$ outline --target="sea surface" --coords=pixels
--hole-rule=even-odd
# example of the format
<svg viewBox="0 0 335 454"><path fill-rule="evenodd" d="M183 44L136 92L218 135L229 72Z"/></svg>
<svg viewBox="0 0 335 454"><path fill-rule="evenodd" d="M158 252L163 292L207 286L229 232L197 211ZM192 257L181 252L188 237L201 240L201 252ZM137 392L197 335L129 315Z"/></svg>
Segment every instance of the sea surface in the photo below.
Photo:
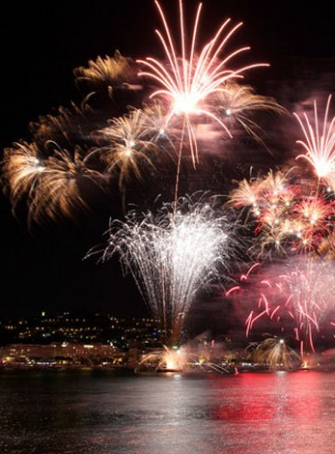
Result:
<svg viewBox="0 0 335 454"><path fill-rule="evenodd" d="M36 370L22 371L0 371L0 454L7 454L215 454L227 453L242 454L272 454L276 453L325 454L335 452L335 372L304 371L290 372L241 373L237 375L223 375L211 373L181 375L170 373L140 375L124 374L107 371Z"/></svg>

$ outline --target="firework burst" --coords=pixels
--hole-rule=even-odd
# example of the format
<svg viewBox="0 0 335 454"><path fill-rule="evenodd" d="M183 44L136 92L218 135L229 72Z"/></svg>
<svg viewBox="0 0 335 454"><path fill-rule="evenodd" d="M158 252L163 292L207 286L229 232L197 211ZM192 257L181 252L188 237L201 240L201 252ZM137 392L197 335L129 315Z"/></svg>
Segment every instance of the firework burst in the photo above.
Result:
<svg viewBox="0 0 335 454"><path fill-rule="evenodd" d="M334 325L335 307L335 291L333 278L334 266L332 262L323 260L308 261L299 257L281 265L277 264L271 264L262 268L255 265L241 280L241 284L227 292L226 296L236 298L239 303L248 300L248 305L244 308L248 313L245 319L246 331L247 336L265 322L268 330L271 325L276 330L281 332L287 336L291 336L299 345L302 359L307 352L315 352L316 341L329 337Z"/></svg>
<svg viewBox="0 0 335 454"><path fill-rule="evenodd" d="M181 333L186 317L198 291L214 281L222 282L222 273L228 270L230 261L236 252L237 244L234 234L234 227L225 214L218 215L209 201L204 203L204 196L195 201L192 197L180 198L176 203L164 204L157 214L150 212L141 215L136 211L132 211L127 214L125 221L115 220L111 222L109 233L109 243L103 254L103 259L106 260L117 253L126 272L131 272L142 295L154 315L161 320L168 344L178 344L181 340Z"/></svg>
<svg viewBox="0 0 335 454"><path fill-rule="evenodd" d="M112 96L115 89L123 89L135 87L131 82L134 80L138 71L135 61L131 58L122 56L120 52L116 51L112 57L107 55L103 58L99 57L95 60L89 60L87 68L82 66L75 68L74 73L77 83L81 83L84 82L94 89L100 90L106 86L110 96ZM143 88L137 86L135 88Z"/></svg>
<svg viewBox="0 0 335 454"><path fill-rule="evenodd" d="M49 141L46 148L42 149L35 143L17 143L11 148L6 149L4 155L3 176L11 201L14 214L22 201L28 204L28 225L31 226L33 222L41 223L48 218L54 221L58 221L62 218L73 217L73 210L89 210L88 204L81 195L80 187L82 183L89 181L102 188L102 177L100 173L87 167L84 163L83 157L84 151L77 146L72 153L65 149L61 149L53 142Z"/></svg>
<svg viewBox="0 0 335 454"><path fill-rule="evenodd" d="M148 126L149 121L146 113L141 109L134 109L126 116L118 117L111 120L109 126L97 132L98 141L102 141L107 144L93 150L86 156L85 160L89 161L92 157L98 153L102 156L103 161L107 163L108 171L116 169L119 175L119 187L122 190L126 181L133 175L139 179L141 179L140 163L144 162L152 166L152 161L150 153L157 150L157 146L153 139L156 132Z"/></svg>
<svg viewBox="0 0 335 454"><path fill-rule="evenodd" d="M56 221L64 217L70 218L79 211L90 209L85 199L81 196L81 184L89 182L99 186L102 179L100 173L89 168L85 165L83 157L84 153L81 148L76 147L73 152L54 146L53 154L46 161L46 166L40 188L39 195L30 206L30 215L35 219L41 216L45 216Z"/></svg>
<svg viewBox="0 0 335 454"><path fill-rule="evenodd" d="M23 143L14 143L13 146L4 150L3 168L3 180L6 184L10 195L10 199L13 205L15 211L16 204L25 196L31 197L38 183L42 173L45 171L45 167L43 163L43 158L39 149L35 143L21 142Z"/></svg>
<svg viewBox="0 0 335 454"><path fill-rule="evenodd" d="M232 69L228 66L234 58L247 51L249 47L240 48L220 58L230 39L242 25L242 22L232 26L228 18L219 28L212 38L198 51L196 47L202 4L200 3L197 9L189 49L187 49L187 39L184 20L183 1L179 0L180 24L180 51L176 49L168 23L161 6L157 0L155 2L164 26L164 33L155 30L163 47L167 62L165 63L151 57L138 61L146 70L141 71L140 75L149 78L162 87L157 89L151 94L151 98L160 97L164 99L169 106L169 113L167 119L167 125L172 117L179 117L182 124L182 138L186 133L186 139L189 146L194 167L198 162L198 150L196 136L196 125L204 119L213 120L231 137L231 133L224 122L215 113L214 107L217 93L225 89L221 86L228 81L232 81L243 77L243 73L252 68L269 65L261 63L248 65L237 69Z"/></svg>
<svg viewBox="0 0 335 454"><path fill-rule="evenodd" d="M275 337L268 337L264 340L258 343L252 355L254 361L258 363L265 363L272 370L284 369L285 370L295 369L301 365L301 358L297 352L288 345L285 340L281 337L273 336Z"/></svg>
<svg viewBox="0 0 335 454"><path fill-rule="evenodd" d="M329 111L332 95L329 95L324 114L323 124L321 126L319 122L317 104L314 99L314 114L313 125L307 114L303 112L303 118L300 118L298 114L294 112L294 115L297 119L305 136L305 140L297 140L298 144L302 145L306 152L307 153L298 155L296 159L302 158L307 160L313 167L318 178L323 180L333 188L335 185L334 181L335 179L335 115L330 122L328 121Z"/></svg>
<svg viewBox="0 0 335 454"><path fill-rule="evenodd" d="M264 142L261 138L262 129L258 123L252 119L252 115L258 112L263 111L279 114L286 114L287 110L283 106L279 105L274 98L257 94L253 87L237 84L239 83L227 81L216 94L217 98L217 111L220 117L228 126L230 131L236 130L239 126L258 142L267 148Z"/></svg>
<svg viewBox="0 0 335 454"><path fill-rule="evenodd" d="M334 208L334 201L328 197L326 192L317 191L317 187L310 185L302 186L290 180L290 171L279 170L275 172L271 170L266 176L255 178L250 181L244 179L238 182L238 187L231 191L227 204L247 212L246 222L254 225L255 240L252 248L259 257L274 251L284 253L317 251L319 246L323 239L331 234L333 230Z"/></svg>

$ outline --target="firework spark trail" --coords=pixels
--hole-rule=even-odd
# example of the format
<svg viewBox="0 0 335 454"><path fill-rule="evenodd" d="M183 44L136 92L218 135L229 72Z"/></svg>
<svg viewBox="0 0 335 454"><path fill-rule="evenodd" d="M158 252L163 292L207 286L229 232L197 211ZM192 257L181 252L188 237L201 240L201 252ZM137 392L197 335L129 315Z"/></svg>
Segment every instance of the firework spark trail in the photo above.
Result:
<svg viewBox="0 0 335 454"><path fill-rule="evenodd" d="M9 192L10 199L13 206L13 212L15 212L16 207L23 197L27 195L28 199L33 198L33 194L45 169L40 151L37 145L34 143L21 142L23 143L14 143L13 146L4 150L4 164L2 169L4 181L7 183L6 188Z"/></svg>
<svg viewBox="0 0 335 454"><path fill-rule="evenodd" d="M89 182L102 189L101 174L85 166L82 156L85 152L77 145L72 152L59 148L56 143L48 140L43 150L34 142L30 144L25 142L17 143L12 147L5 150L3 173L12 204L14 215L17 208L22 201L26 202L28 209L27 218L29 228L35 222L41 224L47 218L57 222L66 217L72 217L75 210L90 210L88 204L81 195L80 185Z"/></svg>
<svg viewBox="0 0 335 454"><path fill-rule="evenodd" d="M230 137L230 131L214 110L215 101L215 95L223 89L222 84L243 77L243 73L250 69L269 65L264 63L252 64L234 70L226 66L238 55L250 49L249 47L240 48L225 56L218 62L220 55L234 33L241 27L242 23L239 23L228 30L231 19L227 19L219 28L213 37L197 52L196 44L202 4L198 4L189 51L187 51L187 39L184 20L183 1L179 0L180 22L180 43L181 47L180 54L174 45L173 38L163 11L158 1L155 2L164 26L165 35L156 29L156 31L164 50L167 60L167 64L149 56L144 60L138 60L148 71L142 70L139 74L150 78L162 86L151 94L151 98L158 96L168 100L170 107L170 111L167 117L167 125L172 117L177 116L182 118L183 131L185 128L194 168L198 162L198 152L195 127L201 116L205 116L219 124Z"/></svg>
<svg viewBox="0 0 335 454"><path fill-rule="evenodd" d="M198 291L214 281L222 281L221 273L228 270L230 262L237 250L237 243L234 237L234 226L225 215L218 215L212 206L201 198L195 202L190 196L178 200L176 210L174 204L165 204L155 215L151 212L140 216L138 212L132 211L127 214L125 221L115 220L111 222L109 234L109 244L103 255L104 261L117 253L126 272L131 272L142 295L152 311L162 322L169 343L178 343L185 318Z"/></svg>
<svg viewBox="0 0 335 454"><path fill-rule="evenodd" d="M203 348L199 351L199 345L195 352L191 344L186 343L177 349L168 347L164 345L162 349L143 354L135 370L139 372L142 370L151 370L158 371L158 370L187 372L191 370L208 371L212 371L223 374L232 373L232 369L228 366L221 364L217 361L217 357L213 357L214 348L211 352ZM222 354L227 353L222 348L221 353ZM235 373L237 369L234 369Z"/></svg>
<svg viewBox="0 0 335 454"><path fill-rule="evenodd" d="M94 149L86 156L85 161L88 162L91 158L97 154L101 154L103 159L108 164L108 171L118 169L119 173L119 188L122 190L126 181L133 175L141 180L141 173L140 164L144 162L153 166L150 154L158 148L153 139L156 132L150 125L148 117L145 111L141 109L133 109L127 116L112 118L108 127L101 130L97 133L100 137L99 141L103 140L104 145Z"/></svg>
<svg viewBox="0 0 335 454"><path fill-rule="evenodd" d="M216 92L217 100L217 105L216 110L219 114L221 119L225 119L230 131L234 130L234 137L237 127L241 127L250 136L265 147L269 151L270 151L264 142L261 138L261 134L262 130L261 126L252 119L252 114L261 111L265 111L280 114L287 114L287 110L283 106L279 105L274 98L257 94L251 86L240 85L235 82L228 81L224 83L221 90Z"/></svg>
<svg viewBox="0 0 335 454"><path fill-rule="evenodd" d="M136 371L140 371L143 366L144 369L148 367L149 364L152 369L152 365L154 365L154 370L166 370L181 371L185 369L189 359L187 353L183 347L177 350L171 349L164 345L162 350L152 351L154 352L145 353L141 358L137 366Z"/></svg>
<svg viewBox="0 0 335 454"><path fill-rule="evenodd" d="M335 312L335 286L333 277L334 269L333 263L329 261L319 260L308 261L297 257L282 265L271 264L263 269L258 268L258 274L253 275L251 271L255 270L255 264L248 274L248 284L245 288L241 278L241 286L234 286L225 296L236 298L236 301L241 301L248 297L249 305L245 310L249 311L245 321L247 337L256 327L259 321L266 318L274 323L274 327L281 329L287 336L290 332L299 344L302 359L307 351L315 352L315 341L322 336L328 335L334 322ZM253 306L250 310L250 301L254 301Z"/></svg>
<svg viewBox="0 0 335 454"><path fill-rule="evenodd" d="M263 341L259 343L253 353L253 357L254 361L268 364L268 367L273 370L280 369L284 368L286 370L293 369L297 367L301 364L301 359L298 353L293 349L288 346L283 338L274 336L276 337L268 337Z"/></svg>
<svg viewBox="0 0 335 454"><path fill-rule="evenodd" d="M254 224L255 239L253 248L258 258L266 254L270 255L274 252L284 254L295 252L305 253L318 251L320 244L333 232L334 202L326 191L321 192L315 183L303 186L289 180L289 172L279 171L275 172L271 171L264 177L253 178L249 183L245 178L238 183L238 187L230 192L227 204L247 213L246 223Z"/></svg>
<svg viewBox="0 0 335 454"><path fill-rule="evenodd" d="M135 74L135 68L134 70L135 63L131 58L122 56L119 51L115 51L115 55L111 57L106 54L105 58L98 57L95 61L89 59L87 68L82 66L75 68L74 73L77 82L82 82L84 81L95 88L100 88L102 86L107 85L110 92L114 88L119 86L124 87L128 86L124 81L133 78Z"/></svg>
<svg viewBox="0 0 335 454"><path fill-rule="evenodd" d="M247 116L252 112L260 109L278 111L283 110L274 100L255 94L251 87L238 86L237 79L243 78L243 73L252 68L269 65L263 63L247 65L234 70L228 67L235 58L250 48L240 48L221 57L234 34L241 27L242 22L232 27L230 18L226 20L207 43L197 49L198 31L202 5L198 6L189 48L188 48L182 0L179 0L181 50L177 50L174 45L173 36L159 2L155 2L163 23L163 32L157 32L167 58L166 64L152 57L136 62L116 51L114 56L90 60L87 67L78 67L74 71L77 83L85 82L92 90L78 108L73 102L70 108L59 108L57 115L45 115L30 124L31 143L26 142L7 150L4 162L4 181L10 188L10 196L14 212L24 196L31 205L31 218L43 216L55 218L56 212L52 209L43 211L43 194L39 188L45 180L56 182L58 177L65 175L64 161L77 160L77 149L87 150L81 156L82 162L81 171L87 175L94 176L88 163L96 170L94 175L99 181L98 168L101 173L101 182L108 173L119 172L119 190L124 191L131 175L141 180L143 171L157 167L153 165L154 151L161 150L178 153L177 174L175 184L174 201L178 196L182 152L185 145L189 145L194 167L198 161L197 141L201 137L207 140L209 129L216 123L231 136L226 120L229 111L229 122L235 120L250 134L256 136L257 125ZM139 75L151 78L161 86L150 95L156 99L140 109L126 107L125 115L110 117L110 101L107 108L98 95L109 93L108 100L112 101L114 92L125 88L144 97L143 86L137 84ZM71 150L72 158L64 152L56 152L51 158L49 150L43 150L49 142L56 142L61 150ZM65 208L64 215L70 215L70 205L58 198L60 209ZM45 161L42 166L33 155L41 152ZM69 181L74 182L73 165L69 164ZM97 109L90 106L92 97L99 103ZM206 135L195 128L206 125ZM148 70L140 71L139 63ZM85 201L80 198L80 204L85 208ZM49 170L43 169L44 163Z"/></svg>
<svg viewBox="0 0 335 454"><path fill-rule="evenodd" d="M38 193L31 204L29 210L29 218L37 220L46 214L50 219L57 221L64 217L70 218L79 211L90 211L89 206L81 194L81 184L93 184L100 188L102 178L100 173L89 168L85 164L83 159L84 151L78 146L71 152L65 149L61 149L55 144L51 144L53 149L52 155L48 157Z"/></svg>
<svg viewBox="0 0 335 454"><path fill-rule="evenodd" d="M307 114L303 112L303 118L302 120L296 112L294 115L297 119L305 136L305 141L301 140L297 140L296 142L304 147L307 153L298 155L296 159L303 158L307 160L313 167L319 179L323 178L325 182L334 188L335 184L335 116L328 122L329 109L332 96L329 95L324 113L323 126L319 125L317 105L316 101L314 99L314 124L313 126Z"/></svg>

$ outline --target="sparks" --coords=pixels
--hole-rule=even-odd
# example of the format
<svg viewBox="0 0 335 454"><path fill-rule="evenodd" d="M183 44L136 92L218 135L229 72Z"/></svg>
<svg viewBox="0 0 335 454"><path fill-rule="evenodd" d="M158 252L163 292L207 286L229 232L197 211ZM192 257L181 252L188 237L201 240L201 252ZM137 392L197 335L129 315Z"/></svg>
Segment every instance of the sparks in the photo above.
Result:
<svg viewBox="0 0 335 454"><path fill-rule="evenodd" d="M124 222L117 220L112 221L109 232L109 244L102 254L105 261L118 252L121 263L126 271L132 274L144 299L152 311L154 316L160 319L166 335L166 344L178 345L186 317L198 291L214 281L222 282L222 273L228 270L230 261L237 249L237 242L234 236L234 226L225 215L218 215L209 203L205 203L202 199L194 201L191 197L179 198L176 211L173 204L165 204L157 214L150 212L141 216L135 211L129 212Z"/></svg>
<svg viewBox="0 0 335 454"><path fill-rule="evenodd" d="M180 24L180 52L176 49L168 23L162 8L158 1L155 1L164 27L164 33L155 30L162 45L167 59L167 64L152 57L148 57L144 60L137 61L148 69L138 73L152 79L161 86L151 94L151 98L159 96L164 98L170 106L167 118L167 125L171 118L176 116L181 118L183 122L183 129L186 133L194 168L198 162L198 152L195 128L201 117L213 120L221 126L230 137L231 135L229 129L214 111L213 106L216 100L215 95L223 89L222 85L228 81L242 78L244 72L252 68L269 65L264 63L252 64L233 70L227 66L235 57L250 49L250 47L242 47L224 56L219 60L221 54L231 38L242 25L242 22L230 27L231 19L227 19L219 28L212 38L201 48L197 50L198 29L202 6L201 2L197 8L189 50L187 47L187 39L184 20L183 0L179 0Z"/></svg>
<svg viewBox="0 0 335 454"><path fill-rule="evenodd" d="M316 101L314 99L314 128L306 112L303 114L303 118L302 120L296 112L294 115L297 119L305 136L305 141L301 140L297 140L297 143L303 146L307 153L298 155L296 159L303 158L307 160L314 168L318 178L322 178L330 185L334 188L335 180L335 115L328 124L328 119L330 104L332 96L329 95L326 106L323 120L322 131L320 128Z"/></svg>

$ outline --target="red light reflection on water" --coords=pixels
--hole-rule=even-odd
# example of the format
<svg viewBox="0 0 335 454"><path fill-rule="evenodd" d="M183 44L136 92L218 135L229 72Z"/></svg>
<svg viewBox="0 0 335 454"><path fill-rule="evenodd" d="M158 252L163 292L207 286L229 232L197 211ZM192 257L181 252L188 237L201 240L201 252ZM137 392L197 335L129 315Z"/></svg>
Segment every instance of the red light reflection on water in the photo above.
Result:
<svg viewBox="0 0 335 454"><path fill-rule="evenodd" d="M297 420L310 422L320 419L325 404L322 400L323 396L320 379L318 372L306 371L291 373L284 372L266 373L243 373L229 380L212 377L212 385L216 390L218 400L215 416L219 419L233 422L262 421L284 421Z"/></svg>

